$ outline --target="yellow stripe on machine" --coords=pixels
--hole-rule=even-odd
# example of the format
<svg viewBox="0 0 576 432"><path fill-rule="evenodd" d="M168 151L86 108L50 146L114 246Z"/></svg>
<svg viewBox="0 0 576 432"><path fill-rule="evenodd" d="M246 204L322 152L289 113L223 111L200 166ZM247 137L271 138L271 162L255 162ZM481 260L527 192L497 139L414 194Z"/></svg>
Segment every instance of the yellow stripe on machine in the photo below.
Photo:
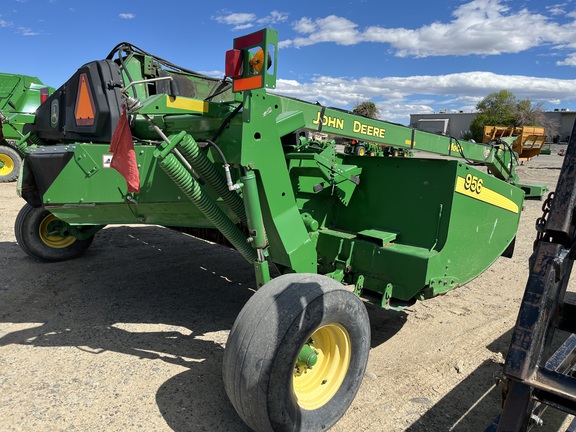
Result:
<svg viewBox="0 0 576 432"><path fill-rule="evenodd" d="M172 98L170 97L166 102L167 107L177 109L200 112L204 113L208 112L208 102L200 100L181 97Z"/></svg>
<svg viewBox="0 0 576 432"><path fill-rule="evenodd" d="M467 187L466 180L462 177L458 176L455 191L461 194L472 198L498 207L517 214L519 213L519 207L515 202L504 196L482 185L478 188Z"/></svg>

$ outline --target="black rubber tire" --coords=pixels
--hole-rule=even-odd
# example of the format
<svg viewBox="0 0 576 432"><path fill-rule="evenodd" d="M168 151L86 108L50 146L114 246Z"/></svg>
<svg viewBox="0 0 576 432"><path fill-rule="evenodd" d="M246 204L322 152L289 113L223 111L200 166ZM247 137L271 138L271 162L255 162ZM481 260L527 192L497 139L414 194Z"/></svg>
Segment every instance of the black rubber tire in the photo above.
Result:
<svg viewBox="0 0 576 432"><path fill-rule="evenodd" d="M335 280L317 274L287 274L276 278L259 289L247 303L238 316L229 336L223 359L223 376L225 388L229 398L240 417L255 431L318 431L328 429L338 421L351 404L361 384L365 371L370 348L370 330L369 319L365 306L359 298ZM296 359L302 347L318 328L335 323L347 330L350 341L350 361L341 385L333 396L319 408L310 410L301 407L296 398L292 383Z"/></svg>
<svg viewBox="0 0 576 432"><path fill-rule="evenodd" d="M364 146L359 145L355 147L355 154L359 156L364 156L366 154L366 150Z"/></svg>
<svg viewBox="0 0 576 432"><path fill-rule="evenodd" d="M15 224L15 236L18 243L25 253L31 257L41 262L55 262L68 260L76 258L82 255L90 246L94 238L94 235L84 240L75 239L71 244L65 247L54 247L44 241L41 237L40 231L42 224L47 218L53 216L50 212L42 207L36 208L26 203L17 216Z"/></svg>
<svg viewBox="0 0 576 432"><path fill-rule="evenodd" d="M6 165L2 168L0 168L0 183L12 182L17 180L22 162L21 158L17 151L11 148L4 145L0 145L0 159L2 159Z"/></svg>

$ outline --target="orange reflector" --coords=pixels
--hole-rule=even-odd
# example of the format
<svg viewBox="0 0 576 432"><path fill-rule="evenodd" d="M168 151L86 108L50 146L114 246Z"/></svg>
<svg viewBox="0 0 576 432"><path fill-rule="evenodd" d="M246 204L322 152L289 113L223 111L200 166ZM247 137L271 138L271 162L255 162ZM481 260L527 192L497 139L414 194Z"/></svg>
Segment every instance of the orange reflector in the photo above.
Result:
<svg viewBox="0 0 576 432"><path fill-rule="evenodd" d="M87 80L87 75L84 73L80 75L75 111L76 126L93 126L95 117L92 95Z"/></svg>
<svg viewBox="0 0 576 432"><path fill-rule="evenodd" d="M263 79L262 75L257 75L247 78L237 79L233 81L233 92L249 90L263 87Z"/></svg>
<svg viewBox="0 0 576 432"><path fill-rule="evenodd" d="M256 73L260 73L264 65L264 52L261 48L255 54L251 60L249 61L250 65L255 71Z"/></svg>

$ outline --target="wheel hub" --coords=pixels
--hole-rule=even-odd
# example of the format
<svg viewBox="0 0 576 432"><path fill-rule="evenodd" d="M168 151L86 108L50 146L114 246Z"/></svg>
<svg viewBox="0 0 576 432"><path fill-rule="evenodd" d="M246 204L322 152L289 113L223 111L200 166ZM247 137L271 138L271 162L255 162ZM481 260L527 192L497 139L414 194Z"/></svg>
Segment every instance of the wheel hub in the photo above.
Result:
<svg viewBox="0 0 576 432"><path fill-rule="evenodd" d="M73 235L72 237L67 229L67 224L55 216L51 214L43 219L39 226L39 238L48 246L55 248L65 248L73 244L77 240Z"/></svg>
<svg viewBox="0 0 576 432"><path fill-rule="evenodd" d="M295 368L295 374L300 375L306 370L310 370L316 364L318 360L318 356L319 352L313 348L314 341L311 338L302 348L298 357Z"/></svg>
<svg viewBox="0 0 576 432"><path fill-rule="evenodd" d="M3 176L10 174L14 169L14 162L9 156L2 154L0 154L0 175Z"/></svg>
<svg viewBox="0 0 576 432"><path fill-rule="evenodd" d="M300 407L309 410L317 409L323 406L336 394L347 374L351 356L351 342L349 334L343 326L337 323L331 323L316 330L308 341L301 349L295 365L293 377L293 387L296 398Z"/></svg>

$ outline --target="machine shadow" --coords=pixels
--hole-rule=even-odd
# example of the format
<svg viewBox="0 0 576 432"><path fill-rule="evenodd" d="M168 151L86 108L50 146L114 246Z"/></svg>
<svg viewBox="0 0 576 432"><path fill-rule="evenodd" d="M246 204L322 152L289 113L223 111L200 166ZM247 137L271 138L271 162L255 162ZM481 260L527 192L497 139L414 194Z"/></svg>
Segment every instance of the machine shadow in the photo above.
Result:
<svg viewBox="0 0 576 432"><path fill-rule="evenodd" d="M457 432L481 432L496 431L496 424L492 424L501 413L502 405L502 392L503 384L500 380L503 374L504 364L488 359L480 364L472 373L463 380L438 402L429 409L405 431L412 432L446 431ZM543 430L550 432L561 431L562 424L567 417L565 413L552 409L547 409L543 415L544 425ZM502 353L505 359L513 332L511 328L486 347L495 354ZM494 413L490 417L486 418L486 413Z"/></svg>
<svg viewBox="0 0 576 432"><path fill-rule="evenodd" d="M372 304L367 304L366 306L370 320L371 334L371 348L375 348L384 343L391 338L402 329L407 320L407 313L403 311L386 310Z"/></svg>
<svg viewBox="0 0 576 432"><path fill-rule="evenodd" d="M214 422L225 425L222 430L247 430L225 396L221 378L221 361L228 332L240 310L253 293L254 279L252 266L236 251L160 227L124 227L109 227L99 233L90 249L81 258L61 263L39 263L26 256L15 243L0 243L0 271L4 276L0 288L0 330L2 323L28 323L25 329L0 333L0 347L15 344L39 347L73 347L96 356L107 351L125 354L142 359L159 360L187 368L186 372L169 380L157 392L158 409L175 430L218 430Z"/></svg>
<svg viewBox="0 0 576 432"><path fill-rule="evenodd" d="M16 323L29 324L23 329L0 333L0 348L12 344L39 347L73 347L96 356L107 351L117 352L142 359L157 360L184 367L185 371L170 378L157 390L156 401L160 412L169 426L176 431L216 430L237 431L248 430L227 399L222 381L222 358L228 333L242 307L255 291L253 267L236 251L158 226L118 226L107 228L98 233L91 248L80 258L62 263L39 263L30 258L13 242L0 243L0 272L4 274L0 289L0 323ZM371 323L372 347L378 346L397 332L405 321L404 314L367 305Z"/></svg>

